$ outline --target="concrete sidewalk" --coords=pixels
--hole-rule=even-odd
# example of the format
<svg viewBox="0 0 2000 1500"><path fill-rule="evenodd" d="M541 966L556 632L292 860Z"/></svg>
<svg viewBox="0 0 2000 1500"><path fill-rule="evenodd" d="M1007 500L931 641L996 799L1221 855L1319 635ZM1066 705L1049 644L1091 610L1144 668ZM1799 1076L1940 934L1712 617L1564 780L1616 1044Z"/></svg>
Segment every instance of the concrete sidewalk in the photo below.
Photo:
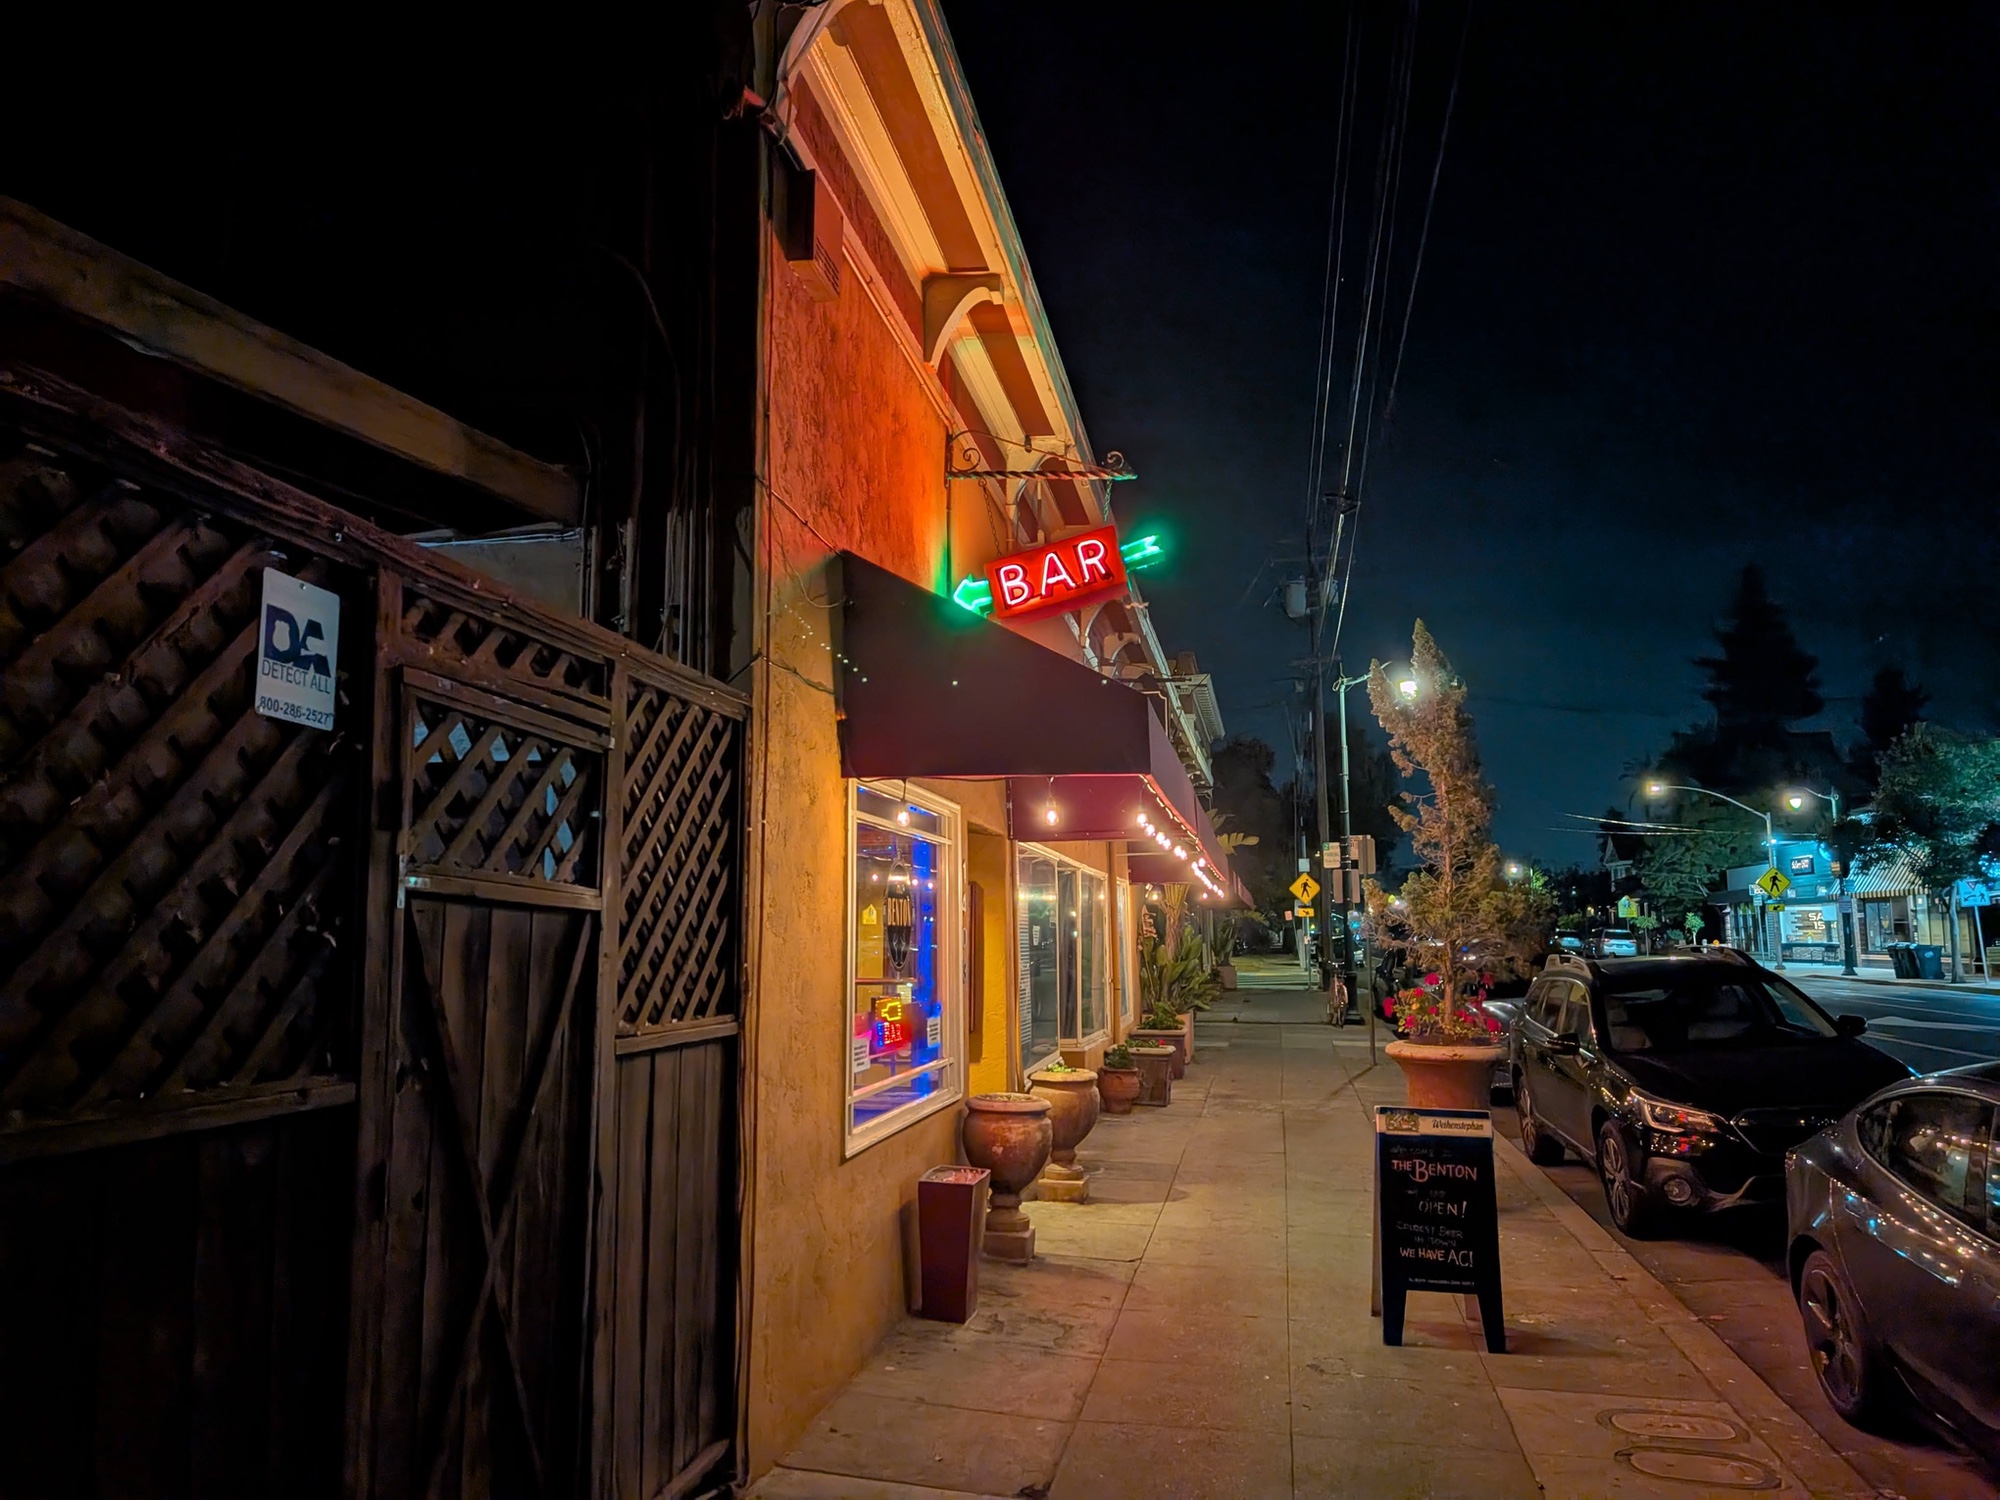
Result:
<svg viewBox="0 0 2000 1500"><path fill-rule="evenodd" d="M1168 1108L1102 1121L1079 1155L1094 1172L1089 1205L1032 1204L1040 1258L1024 1269L985 1263L980 1313L964 1328L907 1318L755 1494L775 1499L962 1496L1139 1497L1385 1496L1875 1496L1867 1485L1705 1327L1504 1139L1497 1142L1509 1354L1489 1355L1456 1299L1413 1293L1404 1348L1385 1348L1369 1306L1373 1105L1402 1097L1392 1063L1368 1070L1365 1039L1321 1025L1200 1024L1196 1061ZM1312 995L1256 999L1310 1007Z"/></svg>

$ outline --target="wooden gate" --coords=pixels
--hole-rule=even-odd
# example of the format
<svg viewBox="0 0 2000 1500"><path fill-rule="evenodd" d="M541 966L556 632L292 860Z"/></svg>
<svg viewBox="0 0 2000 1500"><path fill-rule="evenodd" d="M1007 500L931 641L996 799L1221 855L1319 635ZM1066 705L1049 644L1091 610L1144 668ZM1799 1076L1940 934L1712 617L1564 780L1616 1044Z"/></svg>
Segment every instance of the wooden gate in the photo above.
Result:
<svg viewBox="0 0 2000 1500"><path fill-rule="evenodd" d="M0 409L22 426L1 442L0 659L0 956L0 1158L51 1157L0 1174L0 1437L0 1494L24 1451L31 1494L686 1495L728 1456L734 1430L743 698L604 631L549 613L361 521L35 372L0 370ZM345 699L334 734L281 726L250 712L257 589L270 565L339 591ZM42 1307L19 1288L66 1264L68 1293ZM93 1317L116 1327L79 1354L74 1334ZM121 1404L126 1369L147 1378L142 1400Z"/></svg>

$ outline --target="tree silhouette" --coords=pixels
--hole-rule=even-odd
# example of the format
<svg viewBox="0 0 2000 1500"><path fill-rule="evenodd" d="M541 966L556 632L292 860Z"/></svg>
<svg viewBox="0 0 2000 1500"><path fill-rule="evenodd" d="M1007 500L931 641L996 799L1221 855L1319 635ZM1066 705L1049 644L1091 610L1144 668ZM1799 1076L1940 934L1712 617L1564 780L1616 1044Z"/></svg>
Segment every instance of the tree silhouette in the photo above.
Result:
<svg viewBox="0 0 2000 1500"><path fill-rule="evenodd" d="M1714 633L1720 652L1694 661L1708 678L1701 695L1714 707L1714 720L1677 733L1658 764L1668 780L1683 780L1745 799L1769 797L1773 789L1795 781L1820 786L1845 771L1830 733L1799 731L1792 726L1819 713L1825 707L1816 678L1818 659L1801 648L1781 607L1770 597L1761 568L1749 564L1741 572L1724 622Z"/></svg>
<svg viewBox="0 0 2000 1500"><path fill-rule="evenodd" d="M1772 744L1796 722L1816 716L1825 707L1816 678L1818 659L1801 648L1781 607L1769 596L1762 568L1752 563L1742 569L1726 622L1714 632L1721 654L1695 660L1710 679L1701 696L1715 708L1717 729L1755 743Z"/></svg>
<svg viewBox="0 0 2000 1500"><path fill-rule="evenodd" d="M1295 863L1293 830L1289 803L1270 780L1276 757L1272 747L1254 736L1236 735L1225 741L1212 755L1213 790L1211 800L1219 825L1226 819L1229 833L1239 835L1230 851L1231 869L1243 880L1260 913L1273 913L1288 905L1285 889Z"/></svg>
<svg viewBox="0 0 2000 1500"><path fill-rule="evenodd" d="M1855 776L1872 789L1879 777L1878 759L1914 724L1922 719L1931 695L1920 685L1909 681L1902 667L1891 665L1878 669L1862 701L1858 721L1863 737L1850 751L1850 766Z"/></svg>

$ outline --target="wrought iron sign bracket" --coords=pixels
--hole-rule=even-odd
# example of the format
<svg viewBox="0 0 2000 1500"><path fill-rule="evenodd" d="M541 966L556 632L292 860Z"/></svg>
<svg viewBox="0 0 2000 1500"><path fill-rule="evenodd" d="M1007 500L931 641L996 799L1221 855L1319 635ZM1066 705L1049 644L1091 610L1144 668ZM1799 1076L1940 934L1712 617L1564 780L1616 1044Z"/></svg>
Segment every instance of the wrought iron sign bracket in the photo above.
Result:
<svg viewBox="0 0 2000 1500"><path fill-rule="evenodd" d="M1061 478L1111 483L1131 480L1137 477L1121 452L1109 451L1101 463L1082 463L1064 453L1041 453L1027 443L962 429L947 436L945 470L947 479ZM985 457L973 438L985 436L1038 455L1044 460L1056 459L1069 466L1062 468L985 468Z"/></svg>

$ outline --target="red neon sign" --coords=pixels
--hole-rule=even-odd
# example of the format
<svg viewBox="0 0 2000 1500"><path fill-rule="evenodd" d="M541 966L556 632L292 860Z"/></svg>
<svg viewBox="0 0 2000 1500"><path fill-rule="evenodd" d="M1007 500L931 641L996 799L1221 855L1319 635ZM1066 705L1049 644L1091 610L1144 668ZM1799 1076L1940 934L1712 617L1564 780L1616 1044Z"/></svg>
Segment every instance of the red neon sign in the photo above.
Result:
<svg viewBox="0 0 2000 1500"><path fill-rule="evenodd" d="M1104 526L996 560L985 568L994 618L1015 618L1068 610L1125 592L1128 581L1115 526Z"/></svg>

